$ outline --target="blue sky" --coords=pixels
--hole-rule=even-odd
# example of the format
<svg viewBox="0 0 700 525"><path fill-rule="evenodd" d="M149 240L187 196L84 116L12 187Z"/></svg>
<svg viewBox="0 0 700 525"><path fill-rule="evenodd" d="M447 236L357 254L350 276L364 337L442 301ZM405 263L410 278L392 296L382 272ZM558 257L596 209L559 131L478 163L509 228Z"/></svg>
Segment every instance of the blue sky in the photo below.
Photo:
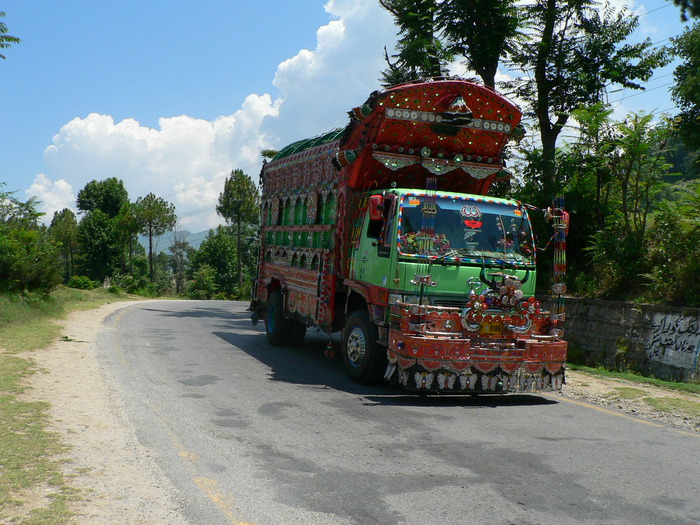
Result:
<svg viewBox="0 0 700 525"><path fill-rule="evenodd" d="M377 0L204 0L197 2L150 0L41 2L37 0L3 0L0 4L10 34L22 38L22 43L5 50L6 60L0 60L0 181L21 200L36 195L49 222L54 211L75 206L75 197L88 181L113 176L123 179L132 200L152 192L174 203L184 228L196 232L221 222L213 210L227 174L234 168L242 168L257 180L261 148L279 148L290 142L346 124L346 112L363 101L378 85L384 46L393 49L396 30L390 16L379 7ZM641 15L638 35L663 44L683 30L678 10L666 0L625 3ZM669 93L672 68L666 68L647 84L647 94L625 91L610 94L619 115L636 110L675 112Z"/></svg>

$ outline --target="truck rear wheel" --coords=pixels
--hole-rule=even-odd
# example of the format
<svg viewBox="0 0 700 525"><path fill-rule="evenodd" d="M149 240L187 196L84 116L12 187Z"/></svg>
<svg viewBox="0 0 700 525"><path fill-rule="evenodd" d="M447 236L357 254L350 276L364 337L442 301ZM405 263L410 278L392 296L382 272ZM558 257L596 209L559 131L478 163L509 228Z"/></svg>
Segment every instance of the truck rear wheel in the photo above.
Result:
<svg viewBox="0 0 700 525"><path fill-rule="evenodd" d="M294 319L287 319L284 315L284 303L280 289L271 292L268 297L265 321L267 339L269 344L273 346L296 346L301 344L305 338L306 330L306 325Z"/></svg>
<svg viewBox="0 0 700 525"><path fill-rule="evenodd" d="M382 379L386 366L386 354L377 342L377 328L372 324L366 311L361 310L353 313L349 316L343 332L342 349L342 355L345 368L352 379L359 383L368 384L375 383Z"/></svg>

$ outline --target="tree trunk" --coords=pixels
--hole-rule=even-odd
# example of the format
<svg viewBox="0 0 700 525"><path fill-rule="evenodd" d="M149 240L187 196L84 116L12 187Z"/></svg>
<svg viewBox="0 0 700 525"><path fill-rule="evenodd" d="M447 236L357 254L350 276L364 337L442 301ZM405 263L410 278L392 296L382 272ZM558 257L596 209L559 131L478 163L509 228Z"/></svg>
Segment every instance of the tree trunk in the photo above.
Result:
<svg viewBox="0 0 700 525"><path fill-rule="evenodd" d="M495 89L495 78L497 70L497 63L494 68L488 67L490 68L482 68L477 72L481 78L484 85Z"/></svg>
<svg viewBox="0 0 700 525"><path fill-rule="evenodd" d="M238 293L240 298L241 289L242 283L242 276L241 253L241 218L239 213L237 225L237 262L238 284Z"/></svg>
<svg viewBox="0 0 700 525"><path fill-rule="evenodd" d="M149 246L149 265L150 281L154 283L154 275L153 258L153 254L152 239L153 235L152 228L150 227L148 228Z"/></svg>
<svg viewBox="0 0 700 525"><path fill-rule="evenodd" d="M556 145L557 139L562 127L558 125L551 125L547 115L545 122L540 118L543 167L542 165L543 181L543 189L547 199L557 191L556 186L557 174L555 154L556 154Z"/></svg>
<svg viewBox="0 0 700 525"><path fill-rule="evenodd" d="M551 91L552 83L547 76L547 65L553 44L557 4L556 0L546 0L545 22L542 31L542 36L537 55L535 66L535 79L537 87L537 95L536 110L542 143L543 163L543 184L546 197L553 191L556 174L555 158L556 142L560 130L551 123L549 114L550 102L549 96Z"/></svg>

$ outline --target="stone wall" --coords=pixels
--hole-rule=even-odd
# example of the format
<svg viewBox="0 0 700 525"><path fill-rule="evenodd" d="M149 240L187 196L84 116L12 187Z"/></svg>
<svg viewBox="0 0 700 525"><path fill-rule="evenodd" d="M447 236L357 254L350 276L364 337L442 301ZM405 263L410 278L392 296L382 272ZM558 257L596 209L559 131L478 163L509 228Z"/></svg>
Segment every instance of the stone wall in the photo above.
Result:
<svg viewBox="0 0 700 525"><path fill-rule="evenodd" d="M566 298L565 338L569 343L570 361L581 362L593 366L600 364L621 370L629 368L644 374L666 379L683 380L700 378L699 360L700 344L700 309L626 303L622 302Z"/></svg>

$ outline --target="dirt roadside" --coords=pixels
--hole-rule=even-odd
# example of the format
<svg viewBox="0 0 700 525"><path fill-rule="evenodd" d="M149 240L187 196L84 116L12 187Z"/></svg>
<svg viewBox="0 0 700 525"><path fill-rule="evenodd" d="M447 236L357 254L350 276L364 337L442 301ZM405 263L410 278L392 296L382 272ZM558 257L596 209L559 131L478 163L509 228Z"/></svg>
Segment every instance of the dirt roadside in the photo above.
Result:
<svg viewBox="0 0 700 525"><path fill-rule="evenodd" d="M562 394L566 397L583 401L634 416L682 429L700 433L700 395L680 392L650 385L618 379L603 378L574 371L567 371L567 383L564 387ZM654 400L672 407L666 410L655 409Z"/></svg>
<svg viewBox="0 0 700 525"><path fill-rule="evenodd" d="M110 303L96 309L72 313L63 323L62 337L47 348L28 354L37 364L40 371L32 376L29 400L50 401L51 430L59 434L70 449L64 460L64 472L68 478L68 484L80 491L80 500L73 505L76 524L109 524L120 523L143 524L187 524L179 512L174 488L159 467L149 451L139 443L133 426L127 417L119 394L108 371L101 366L96 357L97 338L106 317L117 310L142 301ZM40 501L34 501L25 507L40 507Z"/></svg>
<svg viewBox="0 0 700 525"><path fill-rule="evenodd" d="M75 504L76 522L81 524L122 523L144 524L157 523L187 523L180 513L175 490L158 466L155 458L139 443L132 425L127 417L119 394L108 372L101 366L96 357L96 342L105 318L117 310L137 302L111 303L97 309L72 313L63 323L62 337L47 348L30 354L42 371L32 377L29 399L50 401L52 428L72 448L65 458L64 469L73 487L81 490L82 499ZM700 395L682 394L650 386L570 372L562 395L574 399L581 400L690 431L700 432L700 418L672 412L662 412L654 409L642 398L675 397L700 404ZM628 400L620 393L630 387L647 393ZM45 495L37 494L34 503L24 507L39 506Z"/></svg>

